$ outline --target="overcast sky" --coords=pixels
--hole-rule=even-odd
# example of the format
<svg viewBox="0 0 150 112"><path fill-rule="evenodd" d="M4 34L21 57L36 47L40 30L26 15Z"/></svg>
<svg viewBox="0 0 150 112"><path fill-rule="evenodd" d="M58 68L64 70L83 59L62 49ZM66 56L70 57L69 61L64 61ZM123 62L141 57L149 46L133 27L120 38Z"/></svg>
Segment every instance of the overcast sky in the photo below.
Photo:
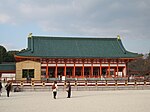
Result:
<svg viewBox="0 0 150 112"><path fill-rule="evenodd" d="M63 36L86 36L107 37L112 37L116 38L119 34L125 47L129 51L139 53L146 53L150 52L150 0L0 0L0 45L5 46L7 50L19 50L23 49L27 47L27 36L31 31L35 35Z"/></svg>

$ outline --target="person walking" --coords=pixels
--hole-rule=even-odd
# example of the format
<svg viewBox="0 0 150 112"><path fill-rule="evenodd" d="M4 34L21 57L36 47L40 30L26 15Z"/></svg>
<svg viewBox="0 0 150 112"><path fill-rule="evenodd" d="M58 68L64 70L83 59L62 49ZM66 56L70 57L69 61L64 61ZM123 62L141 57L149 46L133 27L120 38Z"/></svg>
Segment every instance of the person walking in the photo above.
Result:
<svg viewBox="0 0 150 112"><path fill-rule="evenodd" d="M10 92L12 88L12 83L11 82L7 82L6 86L5 86L7 93L7 97L11 96L10 95Z"/></svg>
<svg viewBox="0 0 150 112"><path fill-rule="evenodd" d="M0 97L2 93L2 82L0 82Z"/></svg>
<svg viewBox="0 0 150 112"><path fill-rule="evenodd" d="M55 81L52 86L53 98L56 99L57 91L58 89L57 82Z"/></svg>
<svg viewBox="0 0 150 112"><path fill-rule="evenodd" d="M67 83L66 90L68 94L67 98L70 98L71 96L71 86L69 80Z"/></svg>

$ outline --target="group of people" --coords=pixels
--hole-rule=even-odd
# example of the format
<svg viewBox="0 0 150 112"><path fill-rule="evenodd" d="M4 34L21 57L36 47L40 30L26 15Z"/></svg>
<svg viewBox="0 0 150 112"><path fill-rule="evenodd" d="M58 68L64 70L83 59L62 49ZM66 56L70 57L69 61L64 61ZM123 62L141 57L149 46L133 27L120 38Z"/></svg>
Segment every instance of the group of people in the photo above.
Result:
<svg viewBox="0 0 150 112"><path fill-rule="evenodd" d="M54 99L56 99L58 89L57 82L55 81L52 86L52 90ZM66 86L67 98L70 98L71 96L71 86L69 81L68 81Z"/></svg>
<svg viewBox="0 0 150 112"><path fill-rule="evenodd" d="M10 95L10 91L12 90L12 84L9 80L5 86L5 88L7 92L7 97L11 96ZM2 83L1 81L0 84L0 97L2 93L2 87L3 89Z"/></svg>
<svg viewBox="0 0 150 112"><path fill-rule="evenodd" d="M57 82L55 81L52 86L53 96L55 100L56 98L58 89ZM12 90L12 83L8 81L6 85L5 84L5 88L7 92L7 97L11 96L10 95L10 91ZM67 98L70 98L71 96L71 86L69 80L66 85ZM2 87L3 89L2 83L1 81L0 84L0 97L2 93Z"/></svg>

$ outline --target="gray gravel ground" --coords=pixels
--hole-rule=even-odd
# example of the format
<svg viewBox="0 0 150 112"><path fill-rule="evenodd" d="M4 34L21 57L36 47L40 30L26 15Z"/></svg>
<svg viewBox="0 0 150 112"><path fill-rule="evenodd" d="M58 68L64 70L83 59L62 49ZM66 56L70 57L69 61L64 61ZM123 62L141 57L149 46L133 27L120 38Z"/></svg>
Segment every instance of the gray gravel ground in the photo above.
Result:
<svg viewBox="0 0 150 112"><path fill-rule="evenodd" d="M120 91L73 91L72 94L72 98L69 99L65 97L67 96L67 95L65 91L59 91L57 97L57 99L53 99L52 94L51 92L20 92L16 93L12 92L9 97L10 98L6 97L6 92L3 92L1 97L0 98L0 112L150 112L150 90L124 90Z"/></svg>

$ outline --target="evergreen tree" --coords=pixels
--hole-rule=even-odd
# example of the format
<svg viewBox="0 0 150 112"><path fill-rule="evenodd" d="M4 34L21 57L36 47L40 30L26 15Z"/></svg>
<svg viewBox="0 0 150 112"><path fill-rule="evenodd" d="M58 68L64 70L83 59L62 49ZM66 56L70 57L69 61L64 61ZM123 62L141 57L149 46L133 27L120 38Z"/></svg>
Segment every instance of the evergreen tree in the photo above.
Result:
<svg viewBox="0 0 150 112"><path fill-rule="evenodd" d="M8 51L6 54L5 58L4 59L5 62L15 62L15 60L14 55L20 51Z"/></svg>
<svg viewBox="0 0 150 112"><path fill-rule="evenodd" d="M5 62L15 62L15 60L14 55L20 51L9 51L7 52L6 48L0 45L0 63Z"/></svg>
<svg viewBox="0 0 150 112"><path fill-rule="evenodd" d="M132 73L134 71L138 73L139 74L133 74L139 76L144 76L149 75L150 71L150 53L148 54L146 54L144 58L141 58L136 60L129 63L128 64L129 71L128 71L130 75L130 71Z"/></svg>
<svg viewBox="0 0 150 112"><path fill-rule="evenodd" d="M4 47L0 45L0 63L4 62L4 59L7 53L7 52L5 48L6 47Z"/></svg>

